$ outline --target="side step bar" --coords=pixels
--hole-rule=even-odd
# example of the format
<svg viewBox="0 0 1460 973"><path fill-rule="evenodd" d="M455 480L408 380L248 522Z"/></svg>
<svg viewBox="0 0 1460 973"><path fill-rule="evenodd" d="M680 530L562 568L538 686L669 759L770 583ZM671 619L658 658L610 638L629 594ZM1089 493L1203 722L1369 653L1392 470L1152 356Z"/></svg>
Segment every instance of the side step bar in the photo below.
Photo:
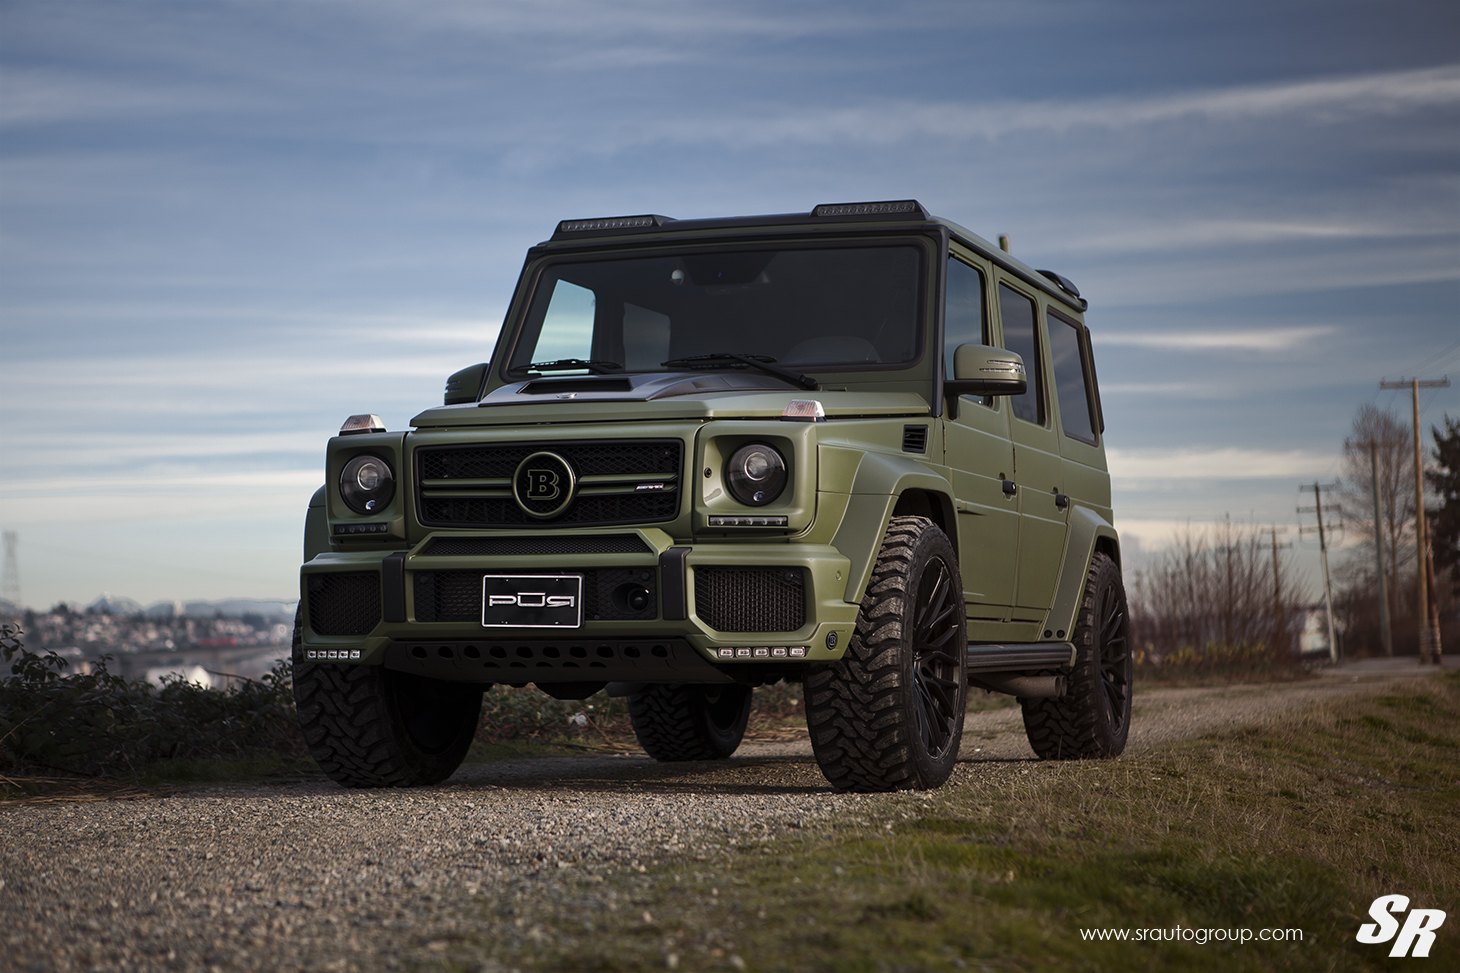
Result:
<svg viewBox="0 0 1460 973"><path fill-rule="evenodd" d="M1070 667L1076 654L1074 644L1067 642L1048 643L980 644L969 645L967 652L967 667L970 672L1031 672L1039 670Z"/></svg>
<svg viewBox="0 0 1460 973"><path fill-rule="evenodd" d="M1058 643L994 644L969 645L967 652L968 680L973 687L1023 698L1056 698L1064 696L1067 690L1067 677L1064 673L1038 674L1049 669L1069 669L1076 651L1070 642Z"/></svg>

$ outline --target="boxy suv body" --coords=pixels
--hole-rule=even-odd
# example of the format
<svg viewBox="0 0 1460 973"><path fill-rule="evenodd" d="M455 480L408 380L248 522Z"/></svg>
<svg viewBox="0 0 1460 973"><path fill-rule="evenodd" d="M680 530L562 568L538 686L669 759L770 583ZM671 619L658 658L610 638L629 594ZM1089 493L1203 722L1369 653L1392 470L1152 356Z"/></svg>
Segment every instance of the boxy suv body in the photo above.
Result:
<svg viewBox="0 0 1460 973"><path fill-rule="evenodd" d="M686 221L650 216L565 222L528 256L491 360L450 377L445 404L417 415L409 431L387 432L373 416L353 416L327 448L327 480L308 508L294 664L299 720L320 767L345 786L413 785L444 780L465 757L487 686L532 684L559 698L624 695L641 745L658 760L724 759L741 743L754 686L801 681L813 748L824 774L840 790L937 787L956 761L969 687L1019 696L1031 745L1042 758L1113 756L1124 748L1130 712L1131 661L1095 371L1081 295L1065 277L1031 268L913 201L821 205L808 214Z"/></svg>

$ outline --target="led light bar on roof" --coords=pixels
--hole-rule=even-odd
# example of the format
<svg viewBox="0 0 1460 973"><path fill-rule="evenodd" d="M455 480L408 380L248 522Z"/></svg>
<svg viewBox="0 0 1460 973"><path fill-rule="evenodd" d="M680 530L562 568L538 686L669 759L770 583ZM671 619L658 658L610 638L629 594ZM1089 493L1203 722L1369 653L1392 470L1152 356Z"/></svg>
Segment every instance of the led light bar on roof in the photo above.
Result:
<svg viewBox="0 0 1460 973"><path fill-rule="evenodd" d="M930 216L923 206L916 200L903 200L862 202L830 204L819 204L812 211L813 217L877 217L910 216L926 220Z"/></svg>
<svg viewBox="0 0 1460 973"><path fill-rule="evenodd" d="M592 232L597 233L658 228L671 221L668 217L651 214L644 215L560 221L556 230L557 234Z"/></svg>

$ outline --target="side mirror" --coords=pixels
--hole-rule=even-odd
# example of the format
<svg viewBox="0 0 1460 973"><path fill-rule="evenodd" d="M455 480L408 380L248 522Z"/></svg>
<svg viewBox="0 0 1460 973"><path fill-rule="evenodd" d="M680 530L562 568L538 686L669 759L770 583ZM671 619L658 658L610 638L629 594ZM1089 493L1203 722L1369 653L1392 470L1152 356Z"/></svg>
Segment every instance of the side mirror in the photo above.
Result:
<svg viewBox="0 0 1460 973"><path fill-rule="evenodd" d="M468 404L478 401L489 367L488 363L479 363L455 372L446 381L444 396L444 405Z"/></svg>
<svg viewBox="0 0 1460 973"><path fill-rule="evenodd" d="M955 348L953 377L945 382L945 391L951 396L974 395L1002 396L1023 394L1027 388L1027 378L1024 363L1018 354L1008 350L979 344L967 343Z"/></svg>

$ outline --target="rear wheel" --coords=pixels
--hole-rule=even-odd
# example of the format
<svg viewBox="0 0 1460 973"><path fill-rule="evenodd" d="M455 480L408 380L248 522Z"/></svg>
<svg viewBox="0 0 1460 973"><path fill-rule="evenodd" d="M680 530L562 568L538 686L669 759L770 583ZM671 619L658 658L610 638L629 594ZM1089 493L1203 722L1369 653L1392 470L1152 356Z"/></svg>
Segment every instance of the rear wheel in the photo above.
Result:
<svg viewBox="0 0 1460 973"><path fill-rule="evenodd" d="M637 740L650 757L667 762L725 759L734 753L743 739L748 720L752 696L752 687L736 685L713 686L654 684L645 687L629 696L628 707Z"/></svg>
<svg viewBox="0 0 1460 973"><path fill-rule="evenodd" d="M810 668L803 683L807 716L814 753L826 777L838 790L881 791L937 787L947 780L956 761L962 733L967 692L965 611L956 555L946 534L928 518L900 516L891 521L859 614L856 629L843 660Z"/></svg>
<svg viewBox="0 0 1460 973"><path fill-rule="evenodd" d="M1074 635L1077 654L1065 697L1020 700L1027 737L1037 756L1047 759L1111 758L1121 754L1127 742L1131 710L1133 663L1130 649L1128 608L1119 566L1104 553L1093 555Z"/></svg>
<svg viewBox="0 0 1460 973"><path fill-rule="evenodd" d="M300 620L296 617L292 656L294 694L300 728L313 758L325 774L345 787L417 786L438 783L451 775L465 758L480 716L483 687L423 678L372 666L308 662L302 658Z"/></svg>

